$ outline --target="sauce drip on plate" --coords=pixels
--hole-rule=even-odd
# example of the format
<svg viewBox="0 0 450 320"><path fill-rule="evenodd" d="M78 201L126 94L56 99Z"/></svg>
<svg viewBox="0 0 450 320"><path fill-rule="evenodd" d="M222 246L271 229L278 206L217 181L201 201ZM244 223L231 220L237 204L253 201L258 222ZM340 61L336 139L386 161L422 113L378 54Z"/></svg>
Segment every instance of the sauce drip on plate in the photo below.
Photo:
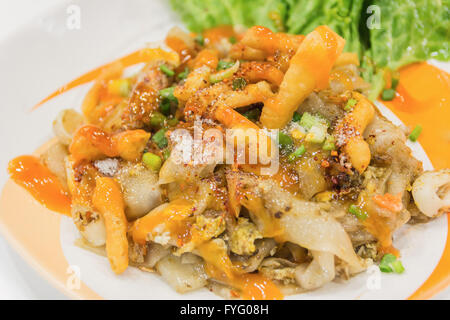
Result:
<svg viewBox="0 0 450 320"><path fill-rule="evenodd" d="M405 67L400 70L400 77L396 97L391 101L382 101L390 109L407 125L413 128L417 125L421 125L423 129L418 141L421 143L431 160L435 169L441 169L450 167L450 84L450 77L448 73L429 64L425 63L416 63Z"/></svg>
<svg viewBox="0 0 450 320"><path fill-rule="evenodd" d="M11 177L15 182L23 187L38 201L46 207L51 210L70 216L70 212L71 198L64 190L62 185L56 176L35 157L34 156L25 155L16 158L10 161L8 167L8 171Z"/></svg>

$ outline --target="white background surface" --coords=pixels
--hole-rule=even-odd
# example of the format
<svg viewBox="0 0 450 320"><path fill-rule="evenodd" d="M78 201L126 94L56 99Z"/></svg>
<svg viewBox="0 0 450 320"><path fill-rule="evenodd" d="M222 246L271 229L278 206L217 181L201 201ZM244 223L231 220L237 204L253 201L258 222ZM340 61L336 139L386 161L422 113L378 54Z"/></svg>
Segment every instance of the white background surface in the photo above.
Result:
<svg viewBox="0 0 450 320"><path fill-rule="evenodd" d="M62 299L66 298L44 280L32 269L15 253L0 235L0 299ZM67 0L18 0L14 1L8 0L0 0L0 42L4 39L12 34L25 23L37 17L48 10L53 6L62 3L71 3ZM435 298L448 299L450 296L450 289L448 289Z"/></svg>
<svg viewBox="0 0 450 320"><path fill-rule="evenodd" d="M65 296L60 293L44 280L19 257L11 248L4 239L0 235L0 299L65 299ZM64 2L63 0L0 0L0 42L7 37L12 34L25 23L37 17L55 5ZM1 171L6 169L0 168Z"/></svg>

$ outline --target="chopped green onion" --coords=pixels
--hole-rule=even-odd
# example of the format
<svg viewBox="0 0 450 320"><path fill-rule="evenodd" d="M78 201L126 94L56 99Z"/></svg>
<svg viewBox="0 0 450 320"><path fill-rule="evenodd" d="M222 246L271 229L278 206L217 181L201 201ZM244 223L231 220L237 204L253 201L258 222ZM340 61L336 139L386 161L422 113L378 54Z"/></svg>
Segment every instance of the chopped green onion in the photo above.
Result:
<svg viewBox="0 0 450 320"><path fill-rule="evenodd" d="M395 78L394 77L391 81L391 88L395 90L396 90L397 87L399 83L399 79Z"/></svg>
<svg viewBox="0 0 450 320"><path fill-rule="evenodd" d="M418 125L416 125L416 126L412 131L408 138L412 141L415 142L416 142L422 131L422 126Z"/></svg>
<svg viewBox="0 0 450 320"><path fill-rule="evenodd" d="M159 94L162 99L160 103L160 110L163 114L167 116L169 115L171 110L172 104L173 103L177 104L178 102L177 98L173 95L175 87L168 87L170 88L166 88L159 91Z"/></svg>
<svg viewBox="0 0 450 320"><path fill-rule="evenodd" d="M389 264L393 262L397 259L396 256L390 253L386 254L382 257L382 258L380 262L382 264Z"/></svg>
<svg viewBox="0 0 450 320"><path fill-rule="evenodd" d="M234 91L239 90L240 90L244 89L247 84L246 80L243 78L235 78L232 83L232 87Z"/></svg>
<svg viewBox="0 0 450 320"><path fill-rule="evenodd" d="M217 69L218 71L227 69L233 66L234 64L234 62L227 61L223 60L221 60L218 62Z"/></svg>
<svg viewBox="0 0 450 320"><path fill-rule="evenodd" d="M400 260L395 260L395 261L391 263L392 268L395 273L400 274L404 272L405 270L405 269L402 264Z"/></svg>
<svg viewBox="0 0 450 320"><path fill-rule="evenodd" d="M292 138L288 135L280 131L278 135L279 143L279 144L282 148L286 148L292 145L293 143L293 142Z"/></svg>
<svg viewBox="0 0 450 320"><path fill-rule="evenodd" d="M189 73L189 69L186 67L183 72L179 73L177 76L177 77L179 80L183 80L186 79Z"/></svg>
<svg viewBox="0 0 450 320"><path fill-rule="evenodd" d="M142 160L145 165L150 169L157 171L160 169L162 162L161 158L153 153L147 152L143 154Z"/></svg>
<svg viewBox="0 0 450 320"><path fill-rule="evenodd" d="M356 216L357 218L361 220L365 220L368 216L366 212L362 209L359 207L355 205L351 205L348 210L349 212L350 213Z"/></svg>
<svg viewBox="0 0 450 320"><path fill-rule="evenodd" d="M294 114L292 120L292 121L297 122L299 122L300 121L302 117L298 112L294 112Z"/></svg>
<svg viewBox="0 0 450 320"><path fill-rule="evenodd" d="M170 115L171 107L171 105L170 100L166 99L163 99L160 104L159 106L160 112L167 116Z"/></svg>
<svg viewBox="0 0 450 320"><path fill-rule="evenodd" d="M163 126L166 119L166 118L162 113L158 112L153 112L150 119L150 125L154 127L161 127Z"/></svg>
<svg viewBox="0 0 450 320"><path fill-rule="evenodd" d="M327 135L327 136L324 143L322 147L323 150L327 151L331 151L336 149L335 142L335 138L331 135Z"/></svg>
<svg viewBox="0 0 450 320"><path fill-rule="evenodd" d="M167 129L161 129L155 133L152 137L152 141L157 144L157 146L161 149L165 148L168 144L168 141L165 135Z"/></svg>
<svg viewBox="0 0 450 320"><path fill-rule="evenodd" d="M325 119L317 115L313 115L307 112L304 112L302 116L299 124L307 130L309 130L314 126L318 126L320 125L328 127L329 125Z"/></svg>
<svg viewBox="0 0 450 320"><path fill-rule="evenodd" d="M385 273L389 273L393 272L392 268L388 265L384 265L380 264L379 267L380 271L384 272Z"/></svg>
<svg viewBox="0 0 450 320"><path fill-rule="evenodd" d="M357 100L353 99L349 99L347 102L346 106L344 108L345 111L351 111L353 106L355 106L357 104Z"/></svg>
<svg viewBox="0 0 450 320"><path fill-rule="evenodd" d="M390 273L394 272L400 274L404 272L405 270L400 260L397 260L396 256L392 254L389 253L384 255L380 262L379 267L381 271L386 273Z"/></svg>
<svg viewBox="0 0 450 320"><path fill-rule="evenodd" d="M224 70L222 70L214 74L210 75L210 82L214 84L231 77L233 76L233 74L237 72L240 64L239 61L236 61L232 66Z"/></svg>
<svg viewBox="0 0 450 320"><path fill-rule="evenodd" d="M250 110L249 110L243 113L243 116L250 120L251 120L255 121L259 119L261 112L261 110L257 108L255 108Z"/></svg>
<svg viewBox="0 0 450 320"><path fill-rule="evenodd" d="M178 119L174 117L175 118L171 118L167 120L167 124L170 126L174 126L178 124L179 120Z"/></svg>
<svg viewBox="0 0 450 320"><path fill-rule="evenodd" d="M229 38L229 42L232 44L235 44L237 41L236 37L232 36Z"/></svg>
<svg viewBox="0 0 450 320"><path fill-rule="evenodd" d="M381 96L382 100L386 101L390 101L394 99L395 97L396 91L393 89L384 89Z"/></svg>
<svg viewBox="0 0 450 320"><path fill-rule="evenodd" d="M204 44L204 38L202 34L197 34L197 35L194 40L200 45L203 46Z"/></svg>
<svg viewBox="0 0 450 320"><path fill-rule="evenodd" d="M160 70L164 73L169 76L172 76L176 73L167 66L163 64L160 66Z"/></svg>
<svg viewBox="0 0 450 320"><path fill-rule="evenodd" d="M174 91L175 87L167 87L169 88L162 89L159 91L159 95L163 98L169 99L169 100L173 101L177 100L175 96L174 95Z"/></svg>
<svg viewBox="0 0 450 320"><path fill-rule="evenodd" d="M306 149L304 145L302 145L298 148L292 153L288 156L288 160L291 162L295 161L295 160L303 155L306 151Z"/></svg>

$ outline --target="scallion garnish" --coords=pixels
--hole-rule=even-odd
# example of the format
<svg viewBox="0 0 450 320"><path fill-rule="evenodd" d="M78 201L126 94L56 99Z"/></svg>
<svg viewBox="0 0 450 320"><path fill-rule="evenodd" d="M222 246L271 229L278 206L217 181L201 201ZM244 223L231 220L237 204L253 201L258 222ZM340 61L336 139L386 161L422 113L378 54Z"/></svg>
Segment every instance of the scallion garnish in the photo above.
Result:
<svg viewBox="0 0 450 320"><path fill-rule="evenodd" d="M166 119L166 118L162 113L158 112L153 112L150 119L150 124L153 128L154 127L158 128L163 126Z"/></svg>
<svg viewBox="0 0 450 320"><path fill-rule="evenodd" d="M359 219L361 220L365 220L368 216L368 215L364 210L359 207L355 205L350 205L349 210L348 208L349 213L350 213L354 215Z"/></svg>
<svg viewBox="0 0 450 320"><path fill-rule="evenodd" d="M224 70L230 68L234 65L234 62L227 61L223 60L219 60L217 67L218 72L220 70Z"/></svg>
<svg viewBox="0 0 450 320"><path fill-rule="evenodd" d="M393 89L384 89L381 96L382 100L386 101L390 101L394 99L395 97L396 91Z"/></svg>
<svg viewBox="0 0 450 320"><path fill-rule="evenodd" d="M155 171L158 171L161 167L162 162L161 158L157 155L150 152L147 152L143 154L142 161L146 166L146 167Z"/></svg>
<svg viewBox="0 0 450 320"><path fill-rule="evenodd" d="M394 77L391 81L391 88L395 90L396 90L397 87L399 83L399 79L395 78Z"/></svg>
<svg viewBox="0 0 450 320"><path fill-rule="evenodd" d="M186 79L189 73L189 69L186 67L183 72L179 73L177 76L177 77L179 80L183 80Z"/></svg>
<svg viewBox="0 0 450 320"><path fill-rule="evenodd" d="M303 155L306 151L306 149L304 145L302 145L298 148L288 156L288 160L291 162L295 161L295 160Z"/></svg>
<svg viewBox="0 0 450 320"><path fill-rule="evenodd" d="M396 256L392 254L389 253L384 255L380 262L379 266L380 270L381 271L385 273L392 273L392 272L400 274L404 272L405 270L400 260L397 260Z"/></svg>
<svg viewBox="0 0 450 320"><path fill-rule="evenodd" d="M292 138L288 135L280 131L278 135L279 144L282 148L286 148L291 146L293 143L293 142Z"/></svg>
<svg viewBox="0 0 450 320"><path fill-rule="evenodd" d="M302 116L301 117L300 113L296 112L295 111L292 119L292 121L297 122L299 122L300 121Z"/></svg>
<svg viewBox="0 0 450 320"><path fill-rule="evenodd" d="M246 80L243 78L239 78L241 77L234 79L232 83L232 87L234 91L240 90L244 89L247 84Z"/></svg>
<svg viewBox="0 0 450 320"><path fill-rule="evenodd" d="M356 100L352 98L348 100L346 106L344 108L345 111L351 111L353 106L355 106L357 104L357 100Z"/></svg>
<svg viewBox="0 0 450 320"><path fill-rule="evenodd" d="M410 134L408 138L409 138L410 141L416 142L421 133L423 128L419 125L416 125L415 127Z"/></svg>
<svg viewBox="0 0 450 320"><path fill-rule="evenodd" d="M163 64L160 66L160 70L168 76L172 76L176 73L174 71L169 68L169 67Z"/></svg>
<svg viewBox="0 0 450 320"><path fill-rule="evenodd" d="M165 135L167 129L161 129L155 133L152 137L151 140L155 143L156 143L159 148L161 149L165 148L168 144L168 141Z"/></svg>

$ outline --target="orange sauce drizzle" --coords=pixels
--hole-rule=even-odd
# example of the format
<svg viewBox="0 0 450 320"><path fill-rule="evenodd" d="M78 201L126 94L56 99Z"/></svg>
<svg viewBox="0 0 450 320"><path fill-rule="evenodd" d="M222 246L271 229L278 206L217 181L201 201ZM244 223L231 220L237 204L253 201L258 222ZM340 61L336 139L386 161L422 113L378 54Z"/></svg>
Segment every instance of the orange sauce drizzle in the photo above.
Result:
<svg viewBox="0 0 450 320"><path fill-rule="evenodd" d="M57 96L66 92L76 87L94 80L100 77L103 72L114 64L119 63L125 68L139 63L144 63L153 60L157 59L166 60L174 62L178 62L178 59L173 56L173 54L158 48L155 49L151 48L144 48L131 53L114 61L99 67L89 72L84 74L70 82L64 85L38 103L33 109L34 110L46 102Z"/></svg>
<svg viewBox="0 0 450 320"><path fill-rule="evenodd" d="M186 223L186 219L195 211L195 205L193 202L183 199L179 199L173 201L163 208L156 208L148 214L134 222L131 230L132 232L133 239L136 243L143 244L147 241L147 235L155 229L158 225L165 224L166 229L170 232L170 234L175 236L182 242L181 245L189 241L190 236L189 227Z"/></svg>
<svg viewBox="0 0 450 320"><path fill-rule="evenodd" d="M387 106L407 125L413 127L420 124L423 128L419 141L427 153L436 169L450 168L450 124L450 78L448 73L424 62L412 64L401 69L399 81L396 97L391 101L381 101Z"/></svg>
<svg viewBox="0 0 450 320"><path fill-rule="evenodd" d="M51 210L70 216L70 212L71 198L64 190L58 178L46 167L41 163L37 157L26 155L17 157L9 162L8 169L10 176L15 182L23 187L38 201L46 207Z"/></svg>
<svg viewBox="0 0 450 320"><path fill-rule="evenodd" d="M203 34L204 37L206 42L213 43L217 42L224 38L236 37L237 36L232 26L226 25L222 26L220 26L206 30Z"/></svg>
<svg viewBox="0 0 450 320"><path fill-rule="evenodd" d="M229 284L231 286L240 290L242 298L246 300L279 300L283 299L283 295L275 284L267 278L259 273L249 274L241 274L237 266L233 265L224 248L222 248L213 242L207 242L198 247L200 254L206 262L205 267L207 274L211 277ZM238 295L234 291L233 295Z"/></svg>

